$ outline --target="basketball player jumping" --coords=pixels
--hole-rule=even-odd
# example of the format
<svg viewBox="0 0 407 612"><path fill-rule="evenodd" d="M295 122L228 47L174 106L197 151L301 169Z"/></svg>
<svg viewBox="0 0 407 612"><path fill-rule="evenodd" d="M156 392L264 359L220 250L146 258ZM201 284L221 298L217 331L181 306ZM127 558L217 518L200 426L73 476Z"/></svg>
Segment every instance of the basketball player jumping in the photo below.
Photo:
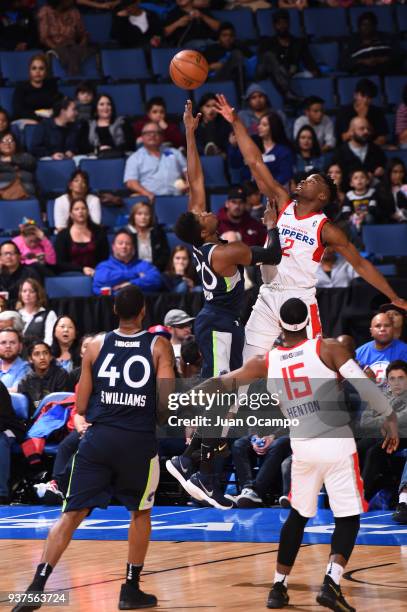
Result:
<svg viewBox="0 0 407 612"><path fill-rule="evenodd" d="M194 333L203 357L202 376L206 378L241 367L244 341L244 329L239 319L244 293L243 267L259 263L278 264L281 260L281 250L276 221L276 211L270 207L265 211L264 222L268 231L268 248L250 247L240 241L229 243L220 240L217 233L218 221L216 214L206 212L206 198L203 172L196 144L195 131L199 123L200 115L193 117L192 102L188 100L185 107L184 118L187 143L187 168L190 189L188 211L180 216L176 223L175 232L180 239L192 245L195 266L204 288L205 303L195 320ZM220 509L232 508L232 502L225 498L213 478L215 454L219 448L226 447L218 438L204 439L195 435L184 454L167 462L167 469L194 498L203 500ZM201 447L201 458L200 471L194 474L191 458Z"/></svg>
<svg viewBox="0 0 407 612"><path fill-rule="evenodd" d="M275 609L288 605L287 581L300 547L306 522L316 513L319 490L325 484L335 521L335 527L331 540L331 551L324 581L317 598L319 604L336 611L355 612L354 608L348 604L341 593L340 580L354 546L359 528L360 514L366 507L363 497L363 483L360 476L355 441L351 432L338 411L326 412L324 406L337 406L336 384L338 373L355 387L361 397L371 408L384 417L383 428L386 434L383 446L390 453L396 450L399 441L396 416L384 395L364 373L344 347L335 340L307 339L308 309L306 303L297 298L291 298L282 304L279 313L280 330L284 331L285 345L271 350L266 355L250 358L239 370L205 382L208 389L229 392L254 380L267 378L269 390L274 390L278 381L285 391L279 406L285 417L298 420L298 426L291 428L290 436L293 454L291 496L291 510L281 532L274 583L268 598L267 607ZM325 403L327 383L334 392L334 402Z"/></svg>
<svg viewBox="0 0 407 612"><path fill-rule="evenodd" d="M172 383L174 376L174 356L168 339L140 330L145 313L143 294L137 287L131 285L121 290L115 298L114 309L120 320L118 329L96 337L89 345L83 359L76 406L78 414L84 415L91 424L81 441L73 462L70 482L61 517L51 530L46 541L42 558L27 592L42 592L49 577L83 519L96 507L106 508L114 495L131 513L128 541L128 559L125 582L120 588L119 609L125 610L152 607L157 604L156 596L144 593L138 585L149 542L151 527L150 513L159 479L159 465L155 433L156 425L156 379L162 379ZM40 608L41 604L18 604L12 612L27 612ZM166 399L164 396L158 404L161 413L167 412Z"/></svg>
<svg viewBox="0 0 407 612"><path fill-rule="evenodd" d="M257 354L263 354L272 347L280 331L278 323L278 315L281 304L292 296L300 297L308 306L310 317L309 337L315 337L321 332L316 296L316 271L326 246L330 246L350 263L361 277L388 297L391 302L407 310L407 302L399 297L378 270L368 261L362 258L352 243L350 243L343 231L330 222L322 211L325 206L336 198L336 186L330 177L323 173L314 173L299 184L292 200L284 187L275 181L263 160L261 152L224 96L217 95L217 110L233 127L239 147L255 181L264 195L276 201L279 214L277 222L282 248L282 261L278 266L262 265L263 284L260 289L259 295L245 329L245 339L244 359Z"/></svg>

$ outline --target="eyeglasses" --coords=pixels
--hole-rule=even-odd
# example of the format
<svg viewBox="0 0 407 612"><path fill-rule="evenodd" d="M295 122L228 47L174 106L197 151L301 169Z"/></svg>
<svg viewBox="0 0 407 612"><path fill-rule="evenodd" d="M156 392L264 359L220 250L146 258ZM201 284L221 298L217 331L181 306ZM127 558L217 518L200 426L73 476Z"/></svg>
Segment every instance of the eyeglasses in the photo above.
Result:
<svg viewBox="0 0 407 612"><path fill-rule="evenodd" d="M192 327L191 326L191 322L186 322L188 323L179 324L172 326L178 329L183 329Z"/></svg>
<svg viewBox="0 0 407 612"><path fill-rule="evenodd" d="M12 138L5 138L0 141L2 145L3 144L14 144L15 142L16 141Z"/></svg>
<svg viewBox="0 0 407 612"><path fill-rule="evenodd" d="M1 251L0 256L16 256L19 254L16 252L2 252Z"/></svg>

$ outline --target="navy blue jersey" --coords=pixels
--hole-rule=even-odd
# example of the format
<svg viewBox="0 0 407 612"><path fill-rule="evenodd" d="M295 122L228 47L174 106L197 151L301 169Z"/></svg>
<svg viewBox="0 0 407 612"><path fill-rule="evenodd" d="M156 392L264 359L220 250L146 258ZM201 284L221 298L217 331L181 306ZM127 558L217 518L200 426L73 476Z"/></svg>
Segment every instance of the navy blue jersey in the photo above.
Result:
<svg viewBox="0 0 407 612"><path fill-rule="evenodd" d="M211 259L212 253L217 244L207 243L198 248L193 246L194 263L198 274L201 278L206 302L205 307L211 305L229 311L232 317L238 316L242 307L244 292L244 267L238 264L236 273L231 277L223 277L217 274L213 269L211 265Z"/></svg>
<svg viewBox="0 0 407 612"><path fill-rule="evenodd" d="M116 330L106 334L98 356L92 368L93 380L93 389L86 417L91 423L99 423L138 432L154 433L156 424L156 375L153 362L152 351L156 336L145 331L132 335L122 334Z"/></svg>

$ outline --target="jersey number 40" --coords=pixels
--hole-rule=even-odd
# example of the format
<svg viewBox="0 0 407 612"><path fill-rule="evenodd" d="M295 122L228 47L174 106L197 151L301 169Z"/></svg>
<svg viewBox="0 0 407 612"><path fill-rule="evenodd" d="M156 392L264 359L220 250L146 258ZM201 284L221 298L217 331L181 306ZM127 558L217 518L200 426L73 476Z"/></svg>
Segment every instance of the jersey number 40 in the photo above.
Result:
<svg viewBox="0 0 407 612"><path fill-rule="evenodd" d="M130 357L124 364L122 372L118 371L116 366L109 367L115 355L114 353L108 353L102 363L97 375L100 378L107 378L109 381L109 387L116 387L116 381L123 377L125 384L132 388L139 388L145 385L149 380L151 373L151 367L149 361L143 356L138 355ZM142 364L144 369L144 374L139 380L135 381L130 376L130 369L133 364L138 362Z"/></svg>

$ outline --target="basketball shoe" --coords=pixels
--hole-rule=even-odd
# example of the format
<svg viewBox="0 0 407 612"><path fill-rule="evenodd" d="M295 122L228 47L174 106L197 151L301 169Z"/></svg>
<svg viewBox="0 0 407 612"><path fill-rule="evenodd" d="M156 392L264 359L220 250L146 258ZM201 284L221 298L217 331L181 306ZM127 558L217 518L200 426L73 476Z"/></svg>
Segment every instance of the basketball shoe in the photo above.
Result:
<svg viewBox="0 0 407 612"><path fill-rule="evenodd" d="M190 458L182 456L176 456L169 460L166 461L166 468L169 473L175 478L176 478L183 488L188 492L187 486L187 482L193 473L192 462Z"/></svg>
<svg viewBox="0 0 407 612"><path fill-rule="evenodd" d="M319 593L316 598L317 602L322 606L338 612L356 612L356 609L349 605L342 594L340 586L335 583L330 576L326 575L322 586Z"/></svg>
<svg viewBox="0 0 407 612"><path fill-rule="evenodd" d="M287 587L281 582L275 582L269 594L267 602L267 608L272 609L279 609L284 607L288 605L289 601L289 597L287 591Z"/></svg>
<svg viewBox="0 0 407 612"><path fill-rule="evenodd" d="M129 610L155 607L157 604L157 599L154 595L145 593L138 587L125 583L121 585L119 601L119 610Z"/></svg>
<svg viewBox="0 0 407 612"><path fill-rule="evenodd" d="M220 487L215 478L211 475L206 475L201 472L197 472L190 477L186 484L186 490L193 498L199 501L205 501L217 509L226 510L233 508L233 501L225 497Z"/></svg>

